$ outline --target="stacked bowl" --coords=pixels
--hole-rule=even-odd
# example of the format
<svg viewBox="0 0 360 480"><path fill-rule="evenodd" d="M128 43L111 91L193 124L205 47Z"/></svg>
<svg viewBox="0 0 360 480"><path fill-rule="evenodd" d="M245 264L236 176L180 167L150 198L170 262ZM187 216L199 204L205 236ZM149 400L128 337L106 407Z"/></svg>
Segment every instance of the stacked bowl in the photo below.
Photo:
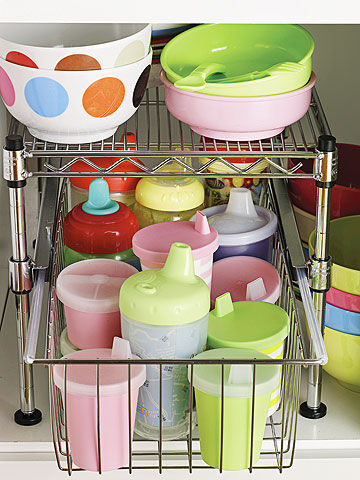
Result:
<svg viewBox="0 0 360 480"><path fill-rule="evenodd" d="M160 76L161 67L160 62L160 56L163 49L168 42L178 34L194 26L194 24L152 24L152 34L151 45L153 52L152 64L152 68L150 77L149 82L149 88L159 86L161 85Z"/></svg>
<svg viewBox="0 0 360 480"><path fill-rule="evenodd" d="M175 117L189 125L193 131L201 135L222 140L234 141L263 139L279 134L288 125L300 119L306 112L310 103L312 87L315 83L315 75L311 72L314 43L309 33L300 26L291 25L219 24L208 24L195 27L180 34L166 45L161 55L162 74L161 79L165 87L165 101L168 108Z"/></svg>
<svg viewBox="0 0 360 480"><path fill-rule="evenodd" d="M360 215L356 215L335 219L330 222L330 229L329 252L332 258L331 288L327 294L327 300L325 320L325 331L324 338L329 360L324 369L344 386L356 392L360 392L360 246L359 242L360 234ZM309 239L309 247L310 255L314 253L315 232L312 232Z"/></svg>
<svg viewBox="0 0 360 480"><path fill-rule="evenodd" d="M6 107L13 116L27 126L31 134L39 139L59 143L86 143L102 140L112 135L120 124L124 123L136 112L145 91L150 71L152 52L150 47L151 31L151 24L38 24L35 30L32 24L0 24L0 92Z"/></svg>
<svg viewBox="0 0 360 480"><path fill-rule="evenodd" d="M331 219L360 214L360 146L351 144L341 143L337 143L338 155L338 177L336 183L332 189L331 200ZM293 205L294 212L300 236L304 246L306 248L310 233L315 229L316 201L317 190L313 179L289 179L288 184L288 192ZM297 173L313 173L313 159L304 159L302 168ZM289 168L294 168L295 162L289 158L288 163Z"/></svg>

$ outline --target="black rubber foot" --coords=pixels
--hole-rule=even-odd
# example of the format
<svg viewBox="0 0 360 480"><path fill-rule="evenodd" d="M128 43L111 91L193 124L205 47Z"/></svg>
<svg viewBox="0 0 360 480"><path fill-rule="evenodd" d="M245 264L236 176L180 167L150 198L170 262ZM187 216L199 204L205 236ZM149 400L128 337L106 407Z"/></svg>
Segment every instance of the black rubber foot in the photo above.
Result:
<svg viewBox="0 0 360 480"><path fill-rule="evenodd" d="M310 419L319 419L325 416L327 412L327 408L325 404L321 402L318 408L312 408L308 407L307 402L305 402L300 405L300 414L304 417Z"/></svg>
<svg viewBox="0 0 360 480"><path fill-rule="evenodd" d="M27 426L31 426L36 425L40 423L42 419L42 414L40 410L36 409L31 413L29 414L23 413L20 409L15 412L14 416L14 420L18 425Z"/></svg>

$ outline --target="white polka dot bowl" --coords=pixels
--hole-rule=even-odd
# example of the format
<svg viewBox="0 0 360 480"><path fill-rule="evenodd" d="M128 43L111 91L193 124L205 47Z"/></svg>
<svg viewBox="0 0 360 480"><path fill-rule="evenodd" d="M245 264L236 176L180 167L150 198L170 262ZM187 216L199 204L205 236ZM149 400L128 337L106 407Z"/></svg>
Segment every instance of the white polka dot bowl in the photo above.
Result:
<svg viewBox="0 0 360 480"><path fill-rule="evenodd" d="M0 23L0 57L10 62L29 67L48 70L92 70L112 68L133 63L143 59L149 52L151 37L151 24L42 24Z"/></svg>
<svg viewBox="0 0 360 480"><path fill-rule="evenodd" d="M74 144L94 142L107 138L114 134L118 126L127 121L137 110L145 91L150 71L152 56L152 50L146 57L139 61L132 64L105 70L79 71L54 71L29 68L8 62L0 58L0 93L7 109L14 117L25 125L33 136L42 140L58 143L67 143Z"/></svg>

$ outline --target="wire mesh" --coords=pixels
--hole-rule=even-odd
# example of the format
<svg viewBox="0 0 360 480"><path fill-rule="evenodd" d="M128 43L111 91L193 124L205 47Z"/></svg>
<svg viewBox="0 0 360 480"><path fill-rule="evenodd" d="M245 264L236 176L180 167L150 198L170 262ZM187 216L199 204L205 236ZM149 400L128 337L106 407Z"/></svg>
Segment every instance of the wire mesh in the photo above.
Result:
<svg viewBox="0 0 360 480"><path fill-rule="evenodd" d="M184 172L175 172L179 176L191 176L203 178L217 178L225 174L206 171L215 162L222 163L226 172L230 168L234 176L268 178L274 177L319 178L319 173L315 172L307 174L300 171L303 159L313 159L317 157L316 149L317 137L326 130L321 121L321 107L315 89L309 110L303 118L294 124L285 128L283 132L275 137L256 141L220 141L202 137L192 132L189 127L173 117L167 110L163 97L163 88L157 87L146 91L145 97L136 114L123 125L108 139L92 143L71 145L54 143L33 138L24 126L18 125L9 129L23 134L28 159L26 176L33 177L56 176L60 177L79 176L114 176L118 175L114 169L126 160L139 167L139 172L124 172L128 177L135 176L141 177L155 175L166 176L171 174L158 171L171 162L176 162L184 168ZM76 172L70 168L80 160L92 168L91 172ZM299 161L290 169L284 167L277 159L289 157L295 158ZM230 159L251 158L252 163L242 167L230 162ZM105 168L101 164L100 157L114 157L114 162ZM266 159L270 168L256 174L258 165ZM55 167L48 159L59 156L63 159L60 167ZM192 157L193 165L189 164L183 160ZM131 141L126 135L131 132L135 134ZM39 168L39 159L45 168Z"/></svg>
<svg viewBox="0 0 360 480"><path fill-rule="evenodd" d="M64 267L64 260L62 226L69 205L67 180L62 180L56 218L56 227L53 232L51 271L49 277L49 286L46 347L44 360L37 359L36 363L49 364L50 404L53 443L58 467L71 475L73 471L81 470L73 463L69 438L67 415L67 391L61 392L54 382L53 368L55 363L65 363L65 372L71 363L96 364L96 380L97 394L95 418L88 421L95 421L98 463L98 472L102 472L101 417L101 400L99 390L101 372L98 366L104 363L126 363L128 370L128 412L129 464L122 468L131 472L137 469L157 469L160 473L166 469L187 469L190 473L199 468L209 468L201 459L198 429L197 425L192 429L193 421L196 416L196 409L193 403L193 367L200 362L190 359L160 360L120 360L60 361L60 335L66 325L62 304L58 301L55 292L55 284L57 276ZM224 399L224 366L229 363L247 363L252 365L253 381L251 408L251 433L249 447L249 471L262 468L282 470L291 467L294 458L301 365L305 365L312 360L305 359L299 327L299 317L292 285L291 274L286 255L285 247L280 228L275 235L272 262L278 271L281 281L281 290L277 304L287 311L290 319L290 331L285 344L283 360L269 359L264 362L281 365L281 382L280 405L278 411L267 419L259 462L255 463L254 458L255 384L256 366L262 362L258 360L240 361L213 360L205 362L221 364L221 417L219 461L219 470L224 472L223 463L224 450L227 446L224 442L224 420L226 416L226 403ZM157 441L146 440L132 433L131 424L132 409L131 402L131 368L134 363L151 364L158 364L160 373L159 390L160 401L159 412L159 429ZM190 365L189 425L190 433L183 439L171 441L164 441L162 427L162 365L178 363ZM261 198L263 205L277 211L270 183L263 191Z"/></svg>

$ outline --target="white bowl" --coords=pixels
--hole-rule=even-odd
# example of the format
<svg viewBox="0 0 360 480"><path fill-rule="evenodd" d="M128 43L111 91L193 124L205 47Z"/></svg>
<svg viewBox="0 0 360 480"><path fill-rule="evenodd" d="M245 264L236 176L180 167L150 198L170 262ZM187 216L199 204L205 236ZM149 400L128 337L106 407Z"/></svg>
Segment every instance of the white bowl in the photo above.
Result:
<svg viewBox="0 0 360 480"><path fill-rule="evenodd" d="M129 64L140 60L148 54L151 40L151 24L77 24L73 23L63 24L0 23L0 57L4 59L20 65L47 70L83 70L106 69Z"/></svg>
<svg viewBox="0 0 360 480"><path fill-rule="evenodd" d="M31 134L40 139L57 143L86 143L102 140L114 134L118 126L124 123L136 112L146 88L152 57L152 51L144 59L132 64L105 70L79 71L59 71L43 70L25 67L10 63L0 58L0 92L7 109L14 117L27 126Z"/></svg>

